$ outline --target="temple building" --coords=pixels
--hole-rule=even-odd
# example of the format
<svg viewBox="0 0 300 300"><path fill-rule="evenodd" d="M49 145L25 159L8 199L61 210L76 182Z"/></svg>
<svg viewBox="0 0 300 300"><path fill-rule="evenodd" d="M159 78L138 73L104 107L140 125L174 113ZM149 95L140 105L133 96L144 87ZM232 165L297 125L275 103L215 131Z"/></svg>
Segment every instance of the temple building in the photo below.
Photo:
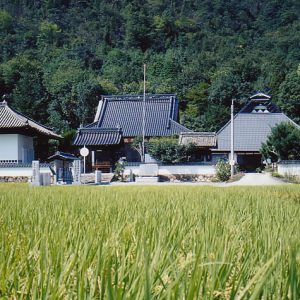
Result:
<svg viewBox="0 0 300 300"><path fill-rule="evenodd" d="M279 109L271 100L271 96L260 92L250 97L249 100L241 110L234 117L234 146L235 160L237 164L247 169L254 169L262 165L262 157L260 153L260 150L262 143L266 142L267 138L271 133L272 128L283 122L288 122L300 129L299 125L294 122ZM213 155L229 155L230 151L230 133L231 121L230 121L216 133L217 139L217 146L215 149L211 149Z"/></svg>
<svg viewBox="0 0 300 300"><path fill-rule="evenodd" d="M73 145L81 147L86 146L91 152L89 159L90 166L111 169L113 165L120 157L124 157L129 162L139 163L141 159L140 154L130 146L135 137L143 135L143 95L131 95L129 96L104 96L99 103L94 122L78 129ZM145 103L145 138L178 135L180 144L193 143L198 149L196 155L190 160L198 163L209 164L216 164L219 159L229 159L231 142L231 120L217 132L194 132L178 123L178 100L175 94L168 94L164 95L147 95ZM260 150L262 144L271 133L272 128L282 122L289 122L300 129L300 127L281 111L271 100L272 96L259 92L250 97L244 106L234 117L234 161L244 169L253 170L262 166L263 160Z"/></svg>
<svg viewBox="0 0 300 300"><path fill-rule="evenodd" d="M108 168L116 162L121 157L125 157L128 162L141 162L140 154L130 146L134 138L143 134L143 108L144 106L143 95L126 95L124 96L103 96L99 103L95 118L93 123L80 128L78 130L75 138L73 144L77 146L85 146L92 151L88 161L92 166L101 168L105 166ZM153 95L146 95L144 120L145 124L145 138L178 135L183 132L192 132L178 123L179 111L178 99L175 94L157 94Z"/></svg>
<svg viewBox="0 0 300 300"><path fill-rule="evenodd" d="M15 164L29 164L35 159L34 138L38 139L60 139L61 137L50 129L29 118L9 107L6 101L0 102L0 164L14 163Z"/></svg>

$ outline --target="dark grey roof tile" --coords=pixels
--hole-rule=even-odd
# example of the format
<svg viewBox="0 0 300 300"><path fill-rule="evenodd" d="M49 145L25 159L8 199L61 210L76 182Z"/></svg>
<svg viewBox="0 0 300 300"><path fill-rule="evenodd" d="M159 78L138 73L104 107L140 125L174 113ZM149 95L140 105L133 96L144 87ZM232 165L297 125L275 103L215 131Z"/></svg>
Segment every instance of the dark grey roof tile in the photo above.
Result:
<svg viewBox="0 0 300 300"><path fill-rule="evenodd" d="M108 145L119 144L121 140L121 133L119 129L115 128L82 128L80 129L79 129L73 142L73 144L77 146L81 146L85 145L87 146L102 145Z"/></svg>
<svg viewBox="0 0 300 300"><path fill-rule="evenodd" d="M299 128L299 126L295 123L283 113L238 113L234 119L234 151L240 151L257 152L261 149L261 144L266 141L267 138L270 134L273 127L282 122L288 122L293 124ZM231 141L230 136L231 132L230 125L229 121L217 134L217 139L218 145L217 150L222 151L230 151L230 145Z"/></svg>
<svg viewBox="0 0 300 300"><path fill-rule="evenodd" d="M30 128L31 129L38 134L46 135L50 138L61 138L61 136L52 131L50 128L40 124L37 122L29 118L9 107L5 101L4 101L0 103L0 129L26 128Z"/></svg>

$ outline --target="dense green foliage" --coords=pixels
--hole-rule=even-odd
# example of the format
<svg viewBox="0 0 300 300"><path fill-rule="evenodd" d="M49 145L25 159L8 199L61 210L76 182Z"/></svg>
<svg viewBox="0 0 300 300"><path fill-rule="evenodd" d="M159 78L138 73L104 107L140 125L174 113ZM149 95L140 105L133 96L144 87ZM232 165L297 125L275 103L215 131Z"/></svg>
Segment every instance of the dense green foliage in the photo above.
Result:
<svg viewBox="0 0 300 300"><path fill-rule="evenodd" d="M101 94L142 92L142 64L147 63L147 91L159 93L177 93L181 100L181 118L185 125L198 130L217 130L228 118L230 101L233 97L237 99L237 110L251 92L260 89L272 93L276 102L298 122L300 109L299 102L300 79L298 67L300 58L299 44L300 40L299 1L257 0L179 0L166 1L160 0L126 0L122 1L92 0L77 1L73 0L1 0L0 5L0 96L5 95L14 107L43 123L51 125L62 132L71 128L75 129L82 123L91 122L98 101Z"/></svg>
<svg viewBox="0 0 300 300"><path fill-rule="evenodd" d="M300 186L225 188L197 187L58 187L32 188L25 185L1 185L0 204L1 215L0 222L0 298L7 299L232 299L299 299L300 295L300 218Z"/></svg>
<svg viewBox="0 0 300 300"><path fill-rule="evenodd" d="M147 143L147 151L152 157L161 162L167 164L169 163L184 162L188 161L191 156L196 152L196 148L193 144L183 145L178 143L178 137L161 137L159 138L151 138Z"/></svg>
<svg viewBox="0 0 300 300"><path fill-rule="evenodd" d="M273 162L279 161L277 159L283 160L287 160L300 159L300 130L292 124L288 123L281 123L276 126L272 128L271 133L268 137L265 143L262 144L261 149L262 154L265 159L269 159Z"/></svg>

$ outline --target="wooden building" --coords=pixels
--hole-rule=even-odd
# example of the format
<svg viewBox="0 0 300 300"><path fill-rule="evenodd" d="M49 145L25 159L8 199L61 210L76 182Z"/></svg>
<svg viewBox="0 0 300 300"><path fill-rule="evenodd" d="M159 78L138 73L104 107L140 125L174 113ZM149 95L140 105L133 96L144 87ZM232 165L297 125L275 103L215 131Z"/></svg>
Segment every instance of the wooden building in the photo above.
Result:
<svg viewBox="0 0 300 300"><path fill-rule="evenodd" d="M104 96L99 103L94 122L84 127L79 128L74 141L74 145L87 147L92 151L89 159L91 166L103 165L108 169L121 157L125 157L128 162L140 162L140 156L138 152L133 150L131 146L134 137L142 135L143 95L131 95L129 96ZM231 139L230 134L230 121L217 132L193 132L178 123L178 100L175 94L168 94L164 95L147 95L145 106L145 138L178 135L180 144L194 143L198 148L198 153L193 159L198 162L210 164L216 164L219 159L229 159ZM259 92L250 97L247 103L234 117L234 149L235 161L243 168L252 170L262 165L262 158L260 151L262 143L266 141L273 127L282 122L288 122L300 128L273 103L270 95Z"/></svg>
<svg viewBox="0 0 300 300"><path fill-rule="evenodd" d="M109 164L113 164L121 157L125 157L128 162L140 162L140 155L130 145L135 137L143 135L143 95L126 95L124 96L103 96L99 103L96 115L93 123L78 129L76 136L73 143L77 146L85 146L91 150L91 154L89 161L93 167L97 166L102 167L106 164L109 169ZM192 132L178 123L179 106L177 97L173 94L156 94L146 96L145 105L145 138L156 137L178 135L183 132Z"/></svg>
<svg viewBox="0 0 300 300"><path fill-rule="evenodd" d="M39 139L58 139L62 138L49 128L40 124L9 107L6 101L0 102L0 164L30 164L34 158L35 160L34 138Z"/></svg>
<svg viewBox="0 0 300 300"><path fill-rule="evenodd" d="M234 117L234 146L235 160L237 164L246 169L254 170L256 168L261 166L263 161L260 152L261 145L265 142L270 134L273 127L283 122L287 122L300 129L300 127L280 110L271 100L271 96L260 92L250 96L249 100L243 108ZM211 150L213 156L228 156L230 152L230 143L231 121L230 121L217 132L217 147Z"/></svg>

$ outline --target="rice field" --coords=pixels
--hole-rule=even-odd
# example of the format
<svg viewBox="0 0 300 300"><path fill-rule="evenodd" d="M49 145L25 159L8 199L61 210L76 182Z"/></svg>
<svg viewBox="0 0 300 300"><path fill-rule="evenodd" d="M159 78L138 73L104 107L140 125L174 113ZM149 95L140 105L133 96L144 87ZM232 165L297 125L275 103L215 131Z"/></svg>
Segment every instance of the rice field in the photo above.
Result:
<svg viewBox="0 0 300 300"><path fill-rule="evenodd" d="M0 185L0 299L7 299L287 299L300 299L300 188L295 185L272 187L250 187L220 188L191 186L135 187L51 187L33 188L20 184Z"/></svg>

